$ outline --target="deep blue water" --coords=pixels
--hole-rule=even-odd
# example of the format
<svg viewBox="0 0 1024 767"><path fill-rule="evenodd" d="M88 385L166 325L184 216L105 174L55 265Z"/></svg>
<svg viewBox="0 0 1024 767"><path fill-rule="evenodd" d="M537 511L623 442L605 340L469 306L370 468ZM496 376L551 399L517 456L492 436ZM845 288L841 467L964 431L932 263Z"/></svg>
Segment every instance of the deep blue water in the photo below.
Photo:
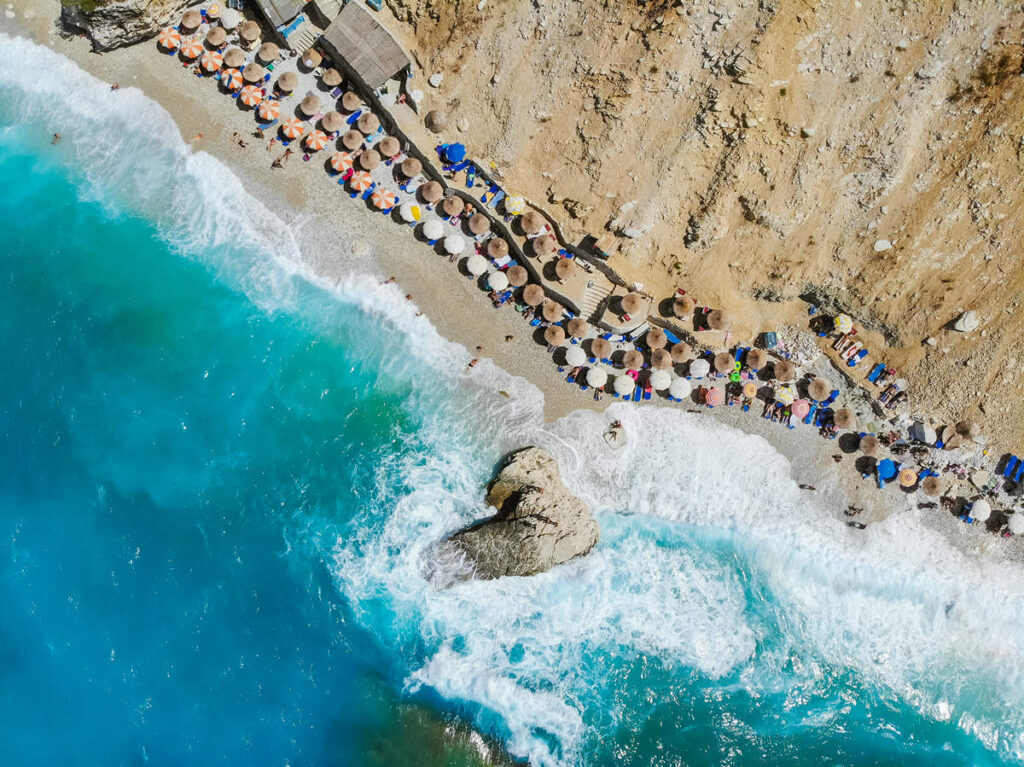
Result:
<svg viewBox="0 0 1024 767"><path fill-rule="evenodd" d="M1021 574L996 564L966 562L908 519L857 538L806 504L779 458L755 440L676 414L622 410L634 446L616 455L600 449L601 416L583 412L544 427L535 390L484 364L463 381L464 351L438 340L401 298L358 276L338 296L307 283L288 263L292 240L268 240L258 222L270 213L240 196L225 170L182 147L168 118L136 93L118 130L96 130L120 118L106 89L47 53L0 38L0 219L6 223L0 278L0 514L0 739L8 764L459 765L480 763L482 744L470 727L537 764L894 764L972 765L1022 762ZM502 452L533 440L549 447L602 522L602 542L592 555L543 576L434 589L427 576L432 544L445 533L483 515L482 486ZM52 107L70 80L98 107L63 119ZM34 94L42 68L59 71L54 91ZM66 137L57 147L47 141L54 124Z"/></svg>

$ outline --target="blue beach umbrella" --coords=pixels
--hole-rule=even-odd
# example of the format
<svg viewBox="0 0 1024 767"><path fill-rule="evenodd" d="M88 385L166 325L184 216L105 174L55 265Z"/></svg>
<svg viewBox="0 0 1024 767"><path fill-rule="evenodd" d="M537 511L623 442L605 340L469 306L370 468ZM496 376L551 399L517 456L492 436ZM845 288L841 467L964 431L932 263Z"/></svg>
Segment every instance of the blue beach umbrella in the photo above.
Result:
<svg viewBox="0 0 1024 767"><path fill-rule="evenodd" d="M448 146L445 151L446 159L450 162L459 162L465 159L466 155L466 147L460 143L455 143Z"/></svg>

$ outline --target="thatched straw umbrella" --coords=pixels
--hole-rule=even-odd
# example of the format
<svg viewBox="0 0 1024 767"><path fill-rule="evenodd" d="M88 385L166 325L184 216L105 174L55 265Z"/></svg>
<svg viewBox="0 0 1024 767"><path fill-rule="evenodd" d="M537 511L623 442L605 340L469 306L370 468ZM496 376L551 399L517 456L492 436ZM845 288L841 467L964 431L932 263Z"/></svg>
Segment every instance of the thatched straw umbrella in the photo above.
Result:
<svg viewBox="0 0 1024 767"><path fill-rule="evenodd" d="M380 154L375 149L369 149L360 154L359 159L360 166L364 169L369 171L374 169L380 165L382 161Z"/></svg>
<svg viewBox="0 0 1024 767"><path fill-rule="evenodd" d="M611 354L613 349L611 343L607 340L603 338L594 338L590 344L591 356L600 359L607 359Z"/></svg>
<svg viewBox="0 0 1024 767"><path fill-rule="evenodd" d="M386 158L391 158L398 154L401 150L401 146L399 140L393 136L387 136L377 143L377 149L382 156Z"/></svg>
<svg viewBox="0 0 1024 767"><path fill-rule="evenodd" d="M783 383L791 382L796 378L797 372L796 366L788 360L781 360L774 363L773 368L773 374L776 379Z"/></svg>
<svg viewBox="0 0 1024 767"><path fill-rule="evenodd" d="M672 356L669 351L663 348L655 348L651 354L651 363L653 368L658 369L666 369L671 367L673 363Z"/></svg>
<svg viewBox="0 0 1024 767"><path fill-rule="evenodd" d="M336 133L343 129L345 125L345 118L338 112L333 110L326 113L321 120L321 125L324 131L328 133Z"/></svg>
<svg viewBox="0 0 1024 767"><path fill-rule="evenodd" d="M544 228L545 222L543 216L534 210L530 210L521 217L522 226L525 232L530 235L539 233Z"/></svg>
<svg viewBox="0 0 1024 767"><path fill-rule="evenodd" d="M715 355L714 360L714 367L717 373L722 374L728 374L734 371L735 361L734 356L727 352L722 352Z"/></svg>
<svg viewBox="0 0 1024 767"><path fill-rule="evenodd" d="M980 434L980 426L977 422L970 420L964 420L957 423L954 428L955 428L956 433L965 438L974 438Z"/></svg>
<svg viewBox="0 0 1024 767"><path fill-rule="evenodd" d="M639 294L631 292L622 297L620 302L621 308L624 313L631 314L638 312L642 306L643 300Z"/></svg>
<svg viewBox="0 0 1024 767"><path fill-rule="evenodd" d="M259 24L252 20L247 20L239 26L238 33L241 39L247 43L252 44L259 40L261 35Z"/></svg>
<svg viewBox="0 0 1024 767"><path fill-rule="evenodd" d="M876 456L880 447L879 439L875 435L868 434L860 438L859 444L859 448L865 455L872 456Z"/></svg>
<svg viewBox="0 0 1024 767"><path fill-rule="evenodd" d="M407 157L402 163L400 167L402 174L407 178L412 178L418 175L422 170L422 163L416 157Z"/></svg>
<svg viewBox="0 0 1024 767"><path fill-rule="evenodd" d="M682 296L674 299L672 307L673 314L678 318L688 318L692 315L696 307L696 302L688 296Z"/></svg>
<svg viewBox="0 0 1024 767"><path fill-rule="evenodd" d="M461 214L464 208L464 204L461 198L456 195L451 195L445 199L441 207L446 215L453 216Z"/></svg>
<svg viewBox="0 0 1024 767"><path fill-rule="evenodd" d="M274 43L269 41L262 44L258 50L256 56L257 59L265 64L273 63L280 55L279 47Z"/></svg>
<svg viewBox="0 0 1024 767"><path fill-rule="evenodd" d="M354 112L362 107L362 100L359 95L352 91L348 91L343 94L341 101L343 110L347 112Z"/></svg>
<svg viewBox="0 0 1024 767"><path fill-rule="evenodd" d="M623 355L623 363L625 367L631 370L638 370L642 369L644 362L644 356L639 350L630 350Z"/></svg>
<svg viewBox="0 0 1024 767"><path fill-rule="evenodd" d="M524 287L522 296L524 301L527 305L535 307L541 305L545 300L545 296L542 286L535 284L529 284Z"/></svg>
<svg viewBox="0 0 1024 767"><path fill-rule="evenodd" d="M836 427L840 429L851 429L856 427L856 417L850 409L843 408L835 411L833 416L833 420Z"/></svg>
<svg viewBox="0 0 1024 767"><path fill-rule="evenodd" d="M323 57L317 50L310 48L303 53L301 59L303 65L308 69L314 69L322 63Z"/></svg>
<svg viewBox="0 0 1024 767"><path fill-rule="evenodd" d="M940 477L932 476L928 476L922 481L920 486L922 491L927 495L931 497L938 497L942 495L945 489L945 484Z"/></svg>
<svg viewBox="0 0 1024 767"><path fill-rule="evenodd" d="M659 349L665 347L668 341L666 334L660 327L651 327L646 334L646 343L649 348L654 349Z"/></svg>
<svg viewBox="0 0 1024 767"><path fill-rule="evenodd" d="M748 351L744 359L744 364L754 370L761 370L767 363L768 357L764 350L755 348Z"/></svg>
<svg viewBox="0 0 1024 767"><path fill-rule="evenodd" d="M232 68L237 69L244 66L245 62L245 53L239 48L233 47L224 52L223 63L226 68Z"/></svg>
<svg viewBox="0 0 1024 767"><path fill-rule="evenodd" d="M359 131L367 135L374 134L380 127L380 122L376 115L369 113L365 113L360 116L356 122L356 126Z"/></svg>
<svg viewBox="0 0 1024 767"><path fill-rule="evenodd" d="M557 322L561 320L563 316L563 307L558 303L552 300L548 299L544 301L542 308L542 315L545 320L549 322Z"/></svg>
<svg viewBox="0 0 1024 767"><path fill-rule="evenodd" d="M558 346L564 343L565 339L565 333L562 327L555 325L551 325L545 329L544 334L545 341L552 346Z"/></svg>
<svg viewBox="0 0 1024 767"><path fill-rule="evenodd" d="M572 277L578 272L578 266L574 259L559 258L555 264L555 272L558 279L563 281Z"/></svg>
<svg viewBox="0 0 1024 767"><path fill-rule="evenodd" d="M519 265L515 265L507 270L506 274L510 285L514 287L519 287L525 285L528 281L528 273L526 269Z"/></svg>
<svg viewBox="0 0 1024 767"><path fill-rule="evenodd" d="M441 199L444 190L441 184L436 181L430 181L423 185L419 190L424 200L428 203L434 203Z"/></svg>
<svg viewBox="0 0 1024 767"><path fill-rule="evenodd" d="M210 48L217 49L224 45L227 39L227 32L222 26L215 26L210 29L206 36L205 41Z"/></svg>
<svg viewBox="0 0 1024 767"><path fill-rule="evenodd" d="M731 319L724 310L713 310L707 314L707 324L710 329L715 330L725 330L730 327Z"/></svg>
<svg viewBox="0 0 1024 767"><path fill-rule="evenodd" d="M438 133L445 129L448 123L448 118L445 112L438 110L431 110L425 117L424 121L427 128L430 132Z"/></svg>
<svg viewBox="0 0 1024 767"><path fill-rule="evenodd" d="M674 363L678 364L682 364L691 360L694 356L691 347L685 342L680 341L673 345L671 349L671 356Z"/></svg>
<svg viewBox="0 0 1024 767"><path fill-rule="evenodd" d="M299 110L305 117L311 117L317 113L321 107L321 102L319 98L313 94L309 94L300 103Z"/></svg>
<svg viewBox="0 0 1024 767"><path fill-rule="evenodd" d="M557 251L557 241L553 236L549 235L537 236L532 242L532 245L535 253L539 255L547 255Z"/></svg>
<svg viewBox="0 0 1024 767"><path fill-rule="evenodd" d="M348 151L353 151L362 146L364 139L363 135L357 131L349 130L342 135L342 144Z"/></svg>
<svg viewBox="0 0 1024 767"><path fill-rule="evenodd" d="M502 258L508 254L509 250L507 242L499 237L492 237L487 244L487 252L490 257L494 259L498 259ZM522 269L523 267L520 266L516 268Z"/></svg>
<svg viewBox="0 0 1024 767"><path fill-rule="evenodd" d="M574 338L580 339L584 338L589 330L589 324L581 318L573 318L568 323L567 328L570 336Z"/></svg>
<svg viewBox="0 0 1024 767"><path fill-rule="evenodd" d="M277 89L284 93L291 93L298 86L298 80L297 75L293 72L289 71L281 74L276 83Z"/></svg>
<svg viewBox="0 0 1024 767"><path fill-rule="evenodd" d="M332 67L327 69L323 74L321 81L323 85L329 88L334 88L340 86L343 81L342 75L337 69Z"/></svg>
<svg viewBox="0 0 1024 767"><path fill-rule="evenodd" d="M183 14L180 25L183 30L193 30L198 29L202 22L202 15L198 10L190 9Z"/></svg>
<svg viewBox="0 0 1024 767"><path fill-rule="evenodd" d="M828 382L821 378L816 378L808 385L808 394L811 399L820 402L828 397L830 390L830 386Z"/></svg>
<svg viewBox="0 0 1024 767"><path fill-rule="evenodd" d="M265 74L264 68L258 64L254 63L249 63L242 71L243 80L247 83L254 84L260 82L263 78Z"/></svg>
<svg viewBox="0 0 1024 767"><path fill-rule="evenodd" d="M483 213L475 213L470 219L468 225L471 232L475 235L479 236L487 233L490 229L490 220Z"/></svg>

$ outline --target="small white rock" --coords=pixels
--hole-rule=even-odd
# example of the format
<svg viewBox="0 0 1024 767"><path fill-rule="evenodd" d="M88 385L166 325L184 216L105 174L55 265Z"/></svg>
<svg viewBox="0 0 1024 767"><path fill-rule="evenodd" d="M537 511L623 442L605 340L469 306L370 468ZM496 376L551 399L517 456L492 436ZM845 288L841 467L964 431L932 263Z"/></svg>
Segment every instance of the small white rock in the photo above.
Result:
<svg viewBox="0 0 1024 767"><path fill-rule="evenodd" d="M478 11L482 11L486 5L487 0L480 0L477 5L477 9Z"/></svg>
<svg viewBox="0 0 1024 767"><path fill-rule="evenodd" d="M954 328L958 331L963 332L969 332L974 330L980 325L976 312L972 310L968 310L960 315L954 324Z"/></svg>
<svg viewBox="0 0 1024 767"><path fill-rule="evenodd" d="M910 45L909 39L903 38L896 43L896 49L903 51L908 49Z"/></svg>
<svg viewBox="0 0 1024 767"><path fill-rule="evenodd" d="M892 248L892 244L890 240L884 239L876 240L873 247L875 252L882 252L890 250Z"/></svg>
<svg viewBox="0 0 1024 767"><path fill-rule="evenodd" d="M439 87L443 81L443 73L435 73L428 78L429 85L435 88Z"/></svg>
<svg viewBox="0 0 1024 767"><path fill-rule="evenodd" d="M803 138L808 138L812 137L816 134L816 130L814 127L807 126L800 128L800 133Z"/></svg>
<svg viewBox="0 0 1024 767"><path fill-rule="evenodd" d="M937 339L933 337L930 337L926 339L925 343L930 346L932 347L936 347L937 345Z"/></svg>

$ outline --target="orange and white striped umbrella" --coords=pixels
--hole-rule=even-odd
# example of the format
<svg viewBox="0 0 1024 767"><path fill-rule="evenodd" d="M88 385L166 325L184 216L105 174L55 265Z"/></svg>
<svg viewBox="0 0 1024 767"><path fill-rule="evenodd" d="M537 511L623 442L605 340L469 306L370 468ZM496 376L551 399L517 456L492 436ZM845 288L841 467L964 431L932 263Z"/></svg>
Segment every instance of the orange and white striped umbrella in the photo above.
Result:
<svg viewBox="0 0 1024 767"><path fill-rule="evenodd" d="M385 189L378 189L371 195L371 201L375 207L381 210L390 210L396 204L397 198L395 194L389 190Z"/></svg>
<svg viewBox="0 0 1024 767"><path fill-rule="evenodd" d="M200 39L193 37L183 42L180 47L180 54L187 59L197 59L203 52L203 44Z"/></svg>
<svg viewBox="0 0 1024 767"><path fill-rule="evenodd" d="M367 171L356 171L348 181L353 189L360 192L368 190L372 186L373 182L371 174Z"/></svg>
<svg viewBox="0 0 1024 767"><path fill-rule="evenodd" d="M181 43L180 33L172 27L168 27L163 29L158 37L158 45L167 50L176 50Z"/></svg>
<svg viewBox="0 0 1024 767"><path fill-rule="evenodd" d="M305 144L308 150L316 152L321 150L327 146L329 140L326 134L320 130L314 130L305 137Z"/></svg>
<svg viewBox="0 0 1024 767"><path fill-rule="evenodd" d="M202 69L210 73L218 72L221 68L223 63L223 55L217 51L209 51L204 53L201 60L201 65Z"/></svg>
<svg viewBox="0 0 1024 767"><path fill-rule="evenodd" d="M281 126L281 133L288 139L296 139L301 137L305 132L305 126L301 121L294 117L292 117L285 121Z"/></svg>
<svg viewBox="0 0 1024 767"><path fill-rule="evenodd" d="M238 69L232 68L223 70L221 74L221 82L227 90L234 91L242 87L243 80L241 74Z"/></svg>
<svg viewBox="0 0 1024 767"><path fill-rule="evenodd" d="M239 98L242 103L248 107L254 107L261 103L263 96L260 88L254 85L247 85L242 88Z"/></svg>
<svg viewBox="0 0 1024 767"><path fill-rule="evenodd" d="M280 114L280 102L276 99L269 99L261 102L258 108L258 114L260 119L266 121L276 120Z"/></svg>
<svg viewBox="0 0 1024 767"><path fill-rule="evenodd" d="M330 161L331 167L337 172L342 173L352 168L353 164L352 156L348 152L340 151L333 154Z"/></svg>

